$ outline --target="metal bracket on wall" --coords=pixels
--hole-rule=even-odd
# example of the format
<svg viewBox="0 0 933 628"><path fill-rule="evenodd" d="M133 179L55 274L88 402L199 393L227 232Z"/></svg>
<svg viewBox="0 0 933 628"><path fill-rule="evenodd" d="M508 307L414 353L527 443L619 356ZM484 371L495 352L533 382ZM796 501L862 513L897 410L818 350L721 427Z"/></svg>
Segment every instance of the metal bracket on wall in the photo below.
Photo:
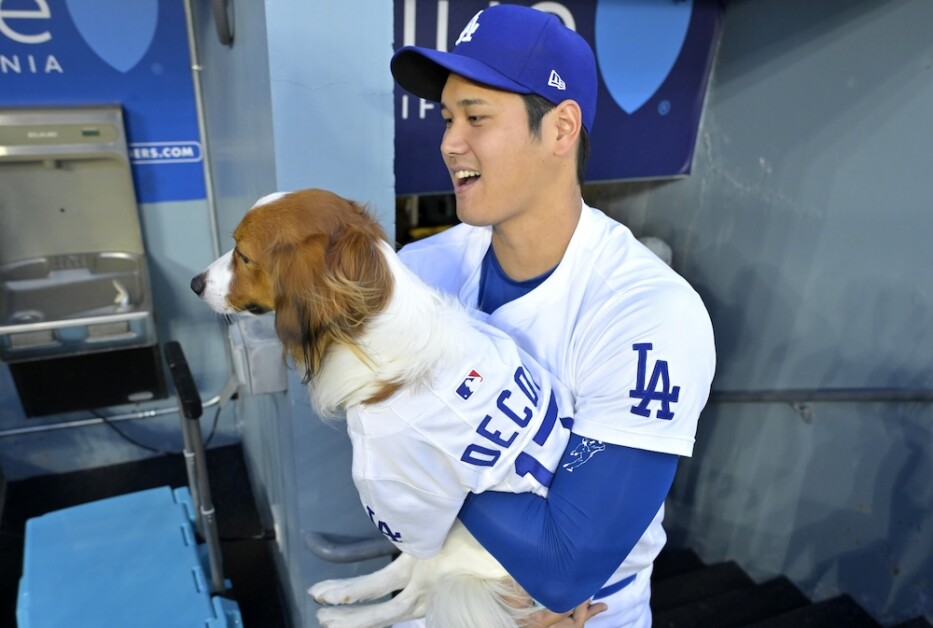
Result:
<svg viewBox="0 0 933 628"><path fill-rule="evenodd" d="M212 0L212 9L215 25L220 43L226 46L232 46L234 37L232 0Z"/></svg>
<svg viewBox="0 0 933 628"><path fill-rule="evenodd" d="M305 544L313 554L330 562L343 563L357 562L374 558L393 555L399 553L398 549L383 536L365 538L326 534L318 532L310 532L305 535Z"/></svg>
<svg viewBox="0 0 933 628"><path fill-rule="evenodd" d="M812 409L808 403L795 402L790 404L794 411L798 413L798 414L804 422L808 424L812 422Z"/></svg>

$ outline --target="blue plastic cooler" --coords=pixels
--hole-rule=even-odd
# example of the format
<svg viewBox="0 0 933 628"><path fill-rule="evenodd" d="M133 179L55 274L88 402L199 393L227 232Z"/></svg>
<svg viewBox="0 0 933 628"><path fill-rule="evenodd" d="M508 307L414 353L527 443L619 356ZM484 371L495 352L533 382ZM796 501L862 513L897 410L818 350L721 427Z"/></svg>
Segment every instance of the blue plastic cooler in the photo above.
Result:
<svg viewBox="0 0 933 628"><path fill-rule="evenodd" d="M196 542L189 489L162 487L63 509L27 521L23 573L20 583L17 612L18 628L42 628L131 626L135 628L218 628L243 626L236 602L211 594L209 568L203 547Z"/></svg>

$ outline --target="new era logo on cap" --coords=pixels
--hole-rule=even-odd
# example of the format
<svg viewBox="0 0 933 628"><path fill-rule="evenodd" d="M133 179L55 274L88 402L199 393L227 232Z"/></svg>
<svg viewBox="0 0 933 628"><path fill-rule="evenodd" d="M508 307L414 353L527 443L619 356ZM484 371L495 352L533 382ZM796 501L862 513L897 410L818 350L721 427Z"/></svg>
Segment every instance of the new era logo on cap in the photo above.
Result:
<svg viewBox="0 0 933 628"><path fill-rule="evenodd" d="M555 70L551 70L550 75L548 81L548 86L556 88L559 90L566 90L566 84L560 76Z"/></svg>

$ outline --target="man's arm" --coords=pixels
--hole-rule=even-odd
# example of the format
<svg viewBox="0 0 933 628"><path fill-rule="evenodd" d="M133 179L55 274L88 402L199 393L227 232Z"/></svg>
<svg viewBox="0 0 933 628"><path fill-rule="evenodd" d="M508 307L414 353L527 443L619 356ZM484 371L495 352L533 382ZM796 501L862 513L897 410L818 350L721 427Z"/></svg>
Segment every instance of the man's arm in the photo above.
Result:
<svg viewBox="0 0 933 628"><path fill-rule="evenodd" d="M564 466L576 461L570 454L583 440L579 435L572 436L553 478L547 499L528 493L519 494L488 492L468 496L458 516L470 532L505 568L532 597L552 611L566 612L597 593L633 548L658 512L671 486L679 456L609 444L585 463L569 469Z"/></svg>

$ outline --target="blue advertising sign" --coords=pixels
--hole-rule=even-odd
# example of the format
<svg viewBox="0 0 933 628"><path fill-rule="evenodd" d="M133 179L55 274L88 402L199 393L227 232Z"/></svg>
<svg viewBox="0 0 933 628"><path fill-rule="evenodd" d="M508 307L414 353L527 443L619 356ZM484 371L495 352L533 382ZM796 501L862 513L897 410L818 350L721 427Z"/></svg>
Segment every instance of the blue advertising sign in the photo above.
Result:
<svg viewBox="0 0 933 628"><path fill-rule="evenodd" d="M205 187L201 144L196 111L184 5L181 0L0 0L0 106L37 107L45 105L61 106L116 103L122 104L137 199L141 202L156 202L205 199Z"/></svg>
<svg viewBox="0 0 933 628"><path fill-rule="evenodd" d="M596 117L591 136L591 153L586 175L587 182L681 176L690 172L701 114L723 15L721 0L566 0L537 2L521 1L513 2L553 13L590 43L595 51L600 80ZM396 192L401 195L452 192L451 181L438 151L444 128L438 105L416 97L395 86L396 127L395 154ZM463 27L477 12L494 3L481 0L395 0L395 47L415 45L451 51Z"/></svg>

